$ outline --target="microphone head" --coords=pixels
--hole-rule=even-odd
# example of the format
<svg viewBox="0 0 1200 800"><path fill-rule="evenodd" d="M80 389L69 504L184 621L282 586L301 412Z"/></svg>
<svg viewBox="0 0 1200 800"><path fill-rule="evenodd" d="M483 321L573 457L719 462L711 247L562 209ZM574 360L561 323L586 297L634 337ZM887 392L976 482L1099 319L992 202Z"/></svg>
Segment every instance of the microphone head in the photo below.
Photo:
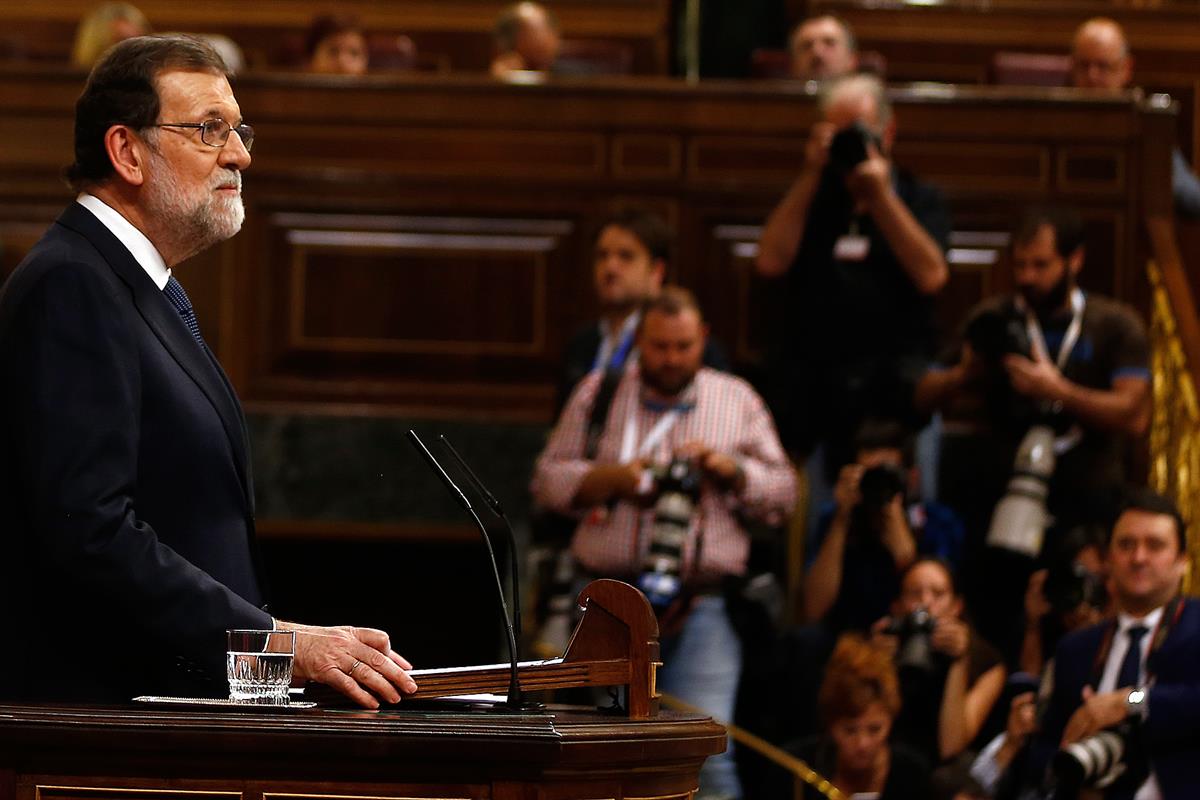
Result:
<svg viewBox="0 0 1200 800"><path fill-rule="evenodd" d="M450 492L467 511L474 513L473 507L469 500L440 464L413 429L408 429L408 438L422 455Z"/></svg>

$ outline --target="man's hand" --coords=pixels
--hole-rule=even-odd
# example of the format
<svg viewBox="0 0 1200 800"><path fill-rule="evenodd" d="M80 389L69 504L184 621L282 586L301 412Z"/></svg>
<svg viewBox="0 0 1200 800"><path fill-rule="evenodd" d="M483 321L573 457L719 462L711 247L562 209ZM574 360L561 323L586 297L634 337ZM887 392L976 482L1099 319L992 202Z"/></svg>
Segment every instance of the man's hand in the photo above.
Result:
<svg viewBox="0 0 1200 800"><path fill-rule="evenodd" d="M1007 741L1015 747L1019 748L1030 735L1037 730L1036 711L1036 697L1034 692L1027 692L1014 697L1011 705L1006 727Z"/></svg>
<svg viewBox="0 0 1200 800"><path fill-rule="evenodd" d="M1009 354L1004 357L1004 366L1008 374L1010 382L1015 391L1033 399L1053 401L1061 400L1064 394L1064 378L1056 366L1043 356L1037 356L1032 360L1021 355Z"/></svg>
<svg viewBox="0 0 1200 800"><path fill-rule="evenodd" d="M969 629L963 621L949 617L944 617L936 620L930 641L933 649L946 655L955 660L962 658L967 654L970 637Z"/></svg>
<svg viewBox="0 0 1200 800"><path fill-rule="evenodd" d="M647 464L642 460L636 459L626 464L595 464L580 484L572 501L573 507L581 509L588 509L603 505L613 499L640 502L645 499L640 493L642 476Z"/></svg>
<svg viewBox="0 0 1200 800"><path fill-rule="evenodd" d="M869 210L878 201L892 191L891 176L891 164L872 142L867 142L867 158L856 166L846 179L846 185L852 196Z"/></svg>
<svg viewBox="0 0 1200 800"><path fill-rule="evenodd" d="M1041 569L1034 572L1030 577L1028 582L1024 600L1024 607L1027 627L1034 627L1040 624L1041 620L1051 611L1051 606L1045 597L1043 588L1048 574L1047 569Z"/></svg>
<svg viewBox="0 0 1200 800"><path fill-rule="evenodd" d="M1128 713L1126 701L1132 687L1127 687L1110 692L1098 694L1085 685L1082 694L1083 703L1069 719L1065 728L1061 744L1063 746L1077 742L1124 720Z"/></svg>
<svg viewBox="0 0 1200 800"><path fill-rule="evenodd" d="M691 460L704 474L708 478L722 488L740 492L745 487L745 476L739 462L733 456L717 452L702 442L692 441L686 443L676 450L676 456Z"/></svg>
<svg viewBox="0 0 1200 800"><path fill-rule="evenodd" d="M817 122L812 127L805 145L805 170L818 175L828 162L830 144L837 130L833 124L828 122Z"/></svg>
<svg viewBox="0 0 1200 800"><path fill-rule="evenodd" d="M1004 743L996 754L996 763L1002 768L1007 768L1032 734L1037 730L1036 709L1036 700L1034 692L1027 692L1015 697L1011 704L1006 727Z"/></svg>
<svg viewBox="0 0 1200 800"><path fill-rule="evenodd" d="M882 508L882 531L881 540L893 557L897 570L901 570L908 566L916 557L916 542L910 526L903 500L903 493L898 493Z"/></svg>
<svg viewBox="0 0 1200 800"><path fill-rule="evenodd" d="M416 691L416 683L407 673L413 666L391 648L388 635L380 630L347 626L329 627L310 626L276 620L278 629L295 631L295 649L293 680L299 683L310 680L325 684L345 695L364 707L374 709L379 707L379 697L390 703L399 703L402 694L410 694Z"/></svg>
<svg viewBox="0 0 1200 800"><path fill-rule="evenodd" d="M848 464L840 470L837 482L834 488L834 498L838 514L848 513L862 502L860 483L866 468L858 464Z"/></svg>

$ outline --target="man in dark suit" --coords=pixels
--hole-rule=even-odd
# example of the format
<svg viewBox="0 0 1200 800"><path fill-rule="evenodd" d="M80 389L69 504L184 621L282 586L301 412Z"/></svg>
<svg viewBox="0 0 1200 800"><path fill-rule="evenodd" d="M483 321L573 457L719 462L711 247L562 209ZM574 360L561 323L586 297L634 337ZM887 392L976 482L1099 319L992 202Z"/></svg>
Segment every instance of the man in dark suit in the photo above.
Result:
<svg viewBox="0 0 1200 800"><path fill-rule="evenodd" d="M4 556L0 563L0 619L8 649L0 660L0 697L118 701L143 693L224 693L225 629L277 627L296 630L295 678L321 681L370 708L415 689L407 662L392 650L385 632L358 628L321 628L277 621L267 614L255 558L253 494L242 411L231 384L204 342L186 294L170 267L239 231L243 218L241 172L249 166L253 129L244 124L219 54L189 36L133 38L114 47L94 69L76 107L75 158L67 177L79 194L16 270L0 293L0 494Z"/></svg>
<svg viewBox="0 0 1200 800"><path fill-rule="evenodd" d="M1110 582L1118 618L1065 637L1057 649L1052 693L1035 747L1035 763L1042 763L1056 750L1128 721L1133 723L1130 751L1144 753L1144 758L1125 756L1132 768L1105 792L1105 798L1136 798L1140 800L1181 800L1195 797L1200 749L1200 600L1179 598L1180 586L1187 564L1185 529L1181 515L1169 501L1149 491L1138 491L1129 500L1113 527L1109 548Z"/></svg>

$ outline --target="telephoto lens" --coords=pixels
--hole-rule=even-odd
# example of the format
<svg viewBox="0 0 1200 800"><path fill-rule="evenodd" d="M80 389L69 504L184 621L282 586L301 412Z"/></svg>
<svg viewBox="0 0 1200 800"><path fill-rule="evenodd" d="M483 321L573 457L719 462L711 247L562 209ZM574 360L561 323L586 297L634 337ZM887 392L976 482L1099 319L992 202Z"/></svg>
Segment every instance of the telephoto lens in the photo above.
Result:
<svg viewBox="0 0 1200 800"><path fill-rule="evenodd" d="M689 459L675 458L658 477L655 483L656 498L654 508L654 517L649 546L637 584L655 609L664 610L678 597L682 589L683 550L699 497L701 478Z"/></svg>

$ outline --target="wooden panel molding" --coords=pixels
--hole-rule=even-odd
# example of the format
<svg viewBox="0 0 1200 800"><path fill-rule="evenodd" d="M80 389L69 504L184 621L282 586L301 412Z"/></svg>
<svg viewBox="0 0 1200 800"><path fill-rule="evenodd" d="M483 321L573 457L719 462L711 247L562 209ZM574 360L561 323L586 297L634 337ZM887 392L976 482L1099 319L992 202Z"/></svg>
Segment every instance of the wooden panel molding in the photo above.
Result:
<svg viewBox="0 0 1200 800"><path fill-rule="evenodd" d="M376 77L360 82L291 75L246 76L236 83L239 103L262 135L244 182L248 221L239 236L178 268L197 304L200 321L250 409L282 406L546 422L552 413L559 359L570 334L594 315L589 238L596 220L619 205L644 204L664 212L678 233L678 251L669 275L696 290L717 335L733 350L740 369L751 374L767 343L762 311L780 295L751 275L756 229L798 174L817 98L792 84L642 80L553 81L538 86L514 86L458 76ZM1137 216L1168 195L1175 106L1157 100L1056 90L940 86L890 88L898 125L896 161L945 191L959 232L1000 232L1029 202L1061 200L1079 205L1089 223L1088 286L1137 303L1144 299L1140 268L1147 250ZM57 173L69 159L73 104L81 76L68 70L0 69L0 105L8 109L2 133L21 147L0 156L0 265L9 270L56 208L70 198ZM951 254L958 287L948 319L1004 277L987 248L962 245Z"/></svg>

